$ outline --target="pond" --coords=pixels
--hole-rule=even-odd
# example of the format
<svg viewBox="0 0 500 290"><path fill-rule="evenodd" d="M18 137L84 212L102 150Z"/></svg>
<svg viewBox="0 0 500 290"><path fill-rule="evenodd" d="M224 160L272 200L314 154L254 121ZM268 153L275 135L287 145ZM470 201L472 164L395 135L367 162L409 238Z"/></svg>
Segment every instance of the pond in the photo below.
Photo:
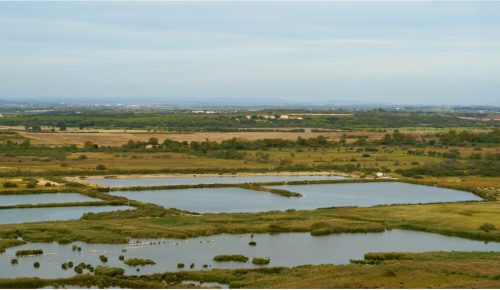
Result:
<svg viewBox="0 0 500 290"><path fill-rule="evenodd" d="M148 177L126 178L87 178L88 181L101 185L111 187L151 186L170 185L182 185L205 184L213 184L218 183L222 184L264 182L281 182L290 181L313 180L334 180L345 179L341 176L329 175L296 175L292 176L278 175L256 175L254 176L211 176L181 177Z"/></svg>
<svg viewBox="0 0 500 290"><path fill-rule="evenodd" d="M365 207L377 205L392 204L407 204L464 201L477 201L482 199L472 193L458 190L429 186L398 182L380 182L378 183L360 183L338 184L323 184L267 186L270 188L283 189L303 194L303 202L317 205L332 206L354 206Z"/></svg>
<svg viewBox="0 0 500 290"><path fill-rule="evenodd" d="M445 202L480 200L477 196L471 193L456 190L397 182L378 182L376 183L321 184L272 186L268 188L279 188L302 193L304 197L286 197L266 192L250 190L235 187L225 188L199 188L137 191L118 191L110 192L111 195L116 195L143 202L157 204L165 207L176 208L202 213L223 212L253 212L290 209L307 210L324 207L343 206L366 206L390 204Z"/></svg>
<svg viewBox="0 0 500 290"><path fill-rule="evenodd" d="M0 209L0 224L9 224L30 222L53 221L58 221L80 219L83 214L91 212L96 213L113 211L130 209L134 209L133 207L125 206L70 206L66 207L53 207L31 208Z"/></svg>
<svg viewBox="0 0 500 290"><path fill-rule="evenodd" d="M8 248L5 253L0 254L0 278L37 276L45 278L68 277L75 275L74 269L62 270L61 264L71 260L76 265L82 262L95 266L102 265L125 268L126 274L147 274L171 271L190 270L190 264L194 263L193 270L220 268L257 268L250 262L213 262L213 256L224 254L241 254L249 257L251 262L253 257L270 257L270 266L285 266L290 267L307 264L347 264L352 259L362 259L366 252L413 252L436 251L500 251L500 243L492 242L488 243L430 233L401 230L392 230L378 233L355 233L335 234L327 236L312 236L308 233L255 234L253 238L249 235L230 235L226 234L186 239L187 240L171 239L136 240L128 244L88 244L79 242L71 244L60 245L56 243L34 243ZM11 259L15 257L15 252L21 249L43 249L44 255L19 258L18 265L11 265ZM128 266L118 259L120 255L130 258L152 259L157 264L141 267ZM104 263L99 260L100 255L108 256L108 262ZM73 251L73 245L81 246L81 252ZM177 263L184 263L186 268L178 269ZM34 262L40 262L40 268L33 268ZM251 240L257 242L256 246L248 245Z"/></svg>
<svg viewBox="0 0 500 290"><path fill-rule="evenodd" d="M93 198L76 193L42 193L38 194L18 194L0 195L0 206L7 206L25 204L37 204L56 203L79 202L83 202L102 201L99 199Z"/></svg>

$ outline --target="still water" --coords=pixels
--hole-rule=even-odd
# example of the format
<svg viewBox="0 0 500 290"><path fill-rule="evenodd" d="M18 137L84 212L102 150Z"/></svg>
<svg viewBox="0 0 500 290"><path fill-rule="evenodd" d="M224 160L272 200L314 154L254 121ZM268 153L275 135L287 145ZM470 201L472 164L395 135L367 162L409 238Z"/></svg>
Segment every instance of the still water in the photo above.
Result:
<svg viewBox="0 0 500 290"><path fill-rule="evenodd" d="M39 194L26 194L4 195L0 195L0 206L7 206L25 204L35 204L58 203L77 202L81 202L102 201L99 199L89 197L76 193L41 193Z"/></svg>
<svg viewBox="0 0 500 290"><path fill-rule="evenodd" d="M331 175L311 175L309 176L305 175L289 176L267 175L262 175L260 176L209 176L187 177L151 177L129 178L115 178L111 179L89 178L87 180L94 183L105 186L112 187L148 186L173 185L211 184L219 183L221 184L242 183L265 182L282 182L289 181L312 180L335 180L344 179L344 177Z"/></svg>
<svg viewBox="0 0 500 290"><path fill-rule="evenodd" d="M8 248L5 253L0 254L0 277L22 277L35 276L47 278L66 277L75 275L74 269L62 270L60 264L72 260L76 265L82 262L95 266L104 265L124 268L127 274L147 274L170 271L178 271L177 263L183 263L187 266L182 270L189 270L191 262L195 264L194 270L218 268L258 268L250 262L245 263L233 262L214 262L212 257L222 254L242 254L250 258L257 257L269 257L271 261L268 266L294 266L308 264L347 264L352 259L362 259L366 252L399 252L450 251L500 251L500 243L492 242L488 243L430 233L401 230L392 230L378 233L349 233L315 237L307 233L255 234L253 238L249 235L231 235L227 234L193 238L183 240L175 239L133 240L128 244L88 244L79 242L71 244L61 245L54 243L34 243ZM156 265L134 267L128 266L117 258L121 255L130 258L147 258L155 261ZM19 264L11 265L10 260L15 257L15 252L21 249L43 249L44 255L19 258ZM99 260L100 254L108 257L108 262L104 263ZM74 244L82 248L81 252L71 250ZM33 267L33 262L40 262L41 266L37 269ZM256 242L257 246L248 246L251 240ZM208 268L202 268L203 264L207 264Z"/></svg>
<svg viewBox="0 0 500 290"><path fill-rule="evenodd" d="M80 219L83 214L91 212L96 213L130 209L134 209L133 207L125 206L71 206L69 207L54 207L30 208L0 209L0 224L9 224L30 222L51 221L58 221Z"/></svg>
<svg viewBox="0 0 500 290"><path fill-rule="evenodd" d="M223 212L254 212L292 209L307 210L325 207L356 206L368 206L390 204L449 202L475 200L481 200L476 195L463 191L397 182L378 182L374 183L320 184L271 186L268 188L279 188L301 193L303 197L286 197L266 192L249 190L240 188L201 188L158 190L132 191L114 191L109 194L120 196L147 203L154 203L165 207L176 208L202 213Z"/></svg>

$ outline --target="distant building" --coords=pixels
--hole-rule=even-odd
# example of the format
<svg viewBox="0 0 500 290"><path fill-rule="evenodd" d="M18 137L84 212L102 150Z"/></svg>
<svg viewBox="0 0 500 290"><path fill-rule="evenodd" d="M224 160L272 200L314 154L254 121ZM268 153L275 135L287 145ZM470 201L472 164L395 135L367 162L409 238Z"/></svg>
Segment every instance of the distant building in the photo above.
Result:
<svg viewBox="0 0 500 290"><path fill-rule="evenodd" d="M282 120L286 120L290 119L290 116L286 115L280 115L280 119Z"/></svg>

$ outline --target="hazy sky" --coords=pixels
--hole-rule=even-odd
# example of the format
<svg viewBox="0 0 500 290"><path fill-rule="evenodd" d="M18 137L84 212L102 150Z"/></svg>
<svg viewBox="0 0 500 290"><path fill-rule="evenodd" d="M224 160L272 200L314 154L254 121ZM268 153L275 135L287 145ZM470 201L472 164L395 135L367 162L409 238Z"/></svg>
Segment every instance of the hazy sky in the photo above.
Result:
<svg viewBox="0 0 500 290"><path fill-rule="evenodd" d="M57 2L27 3L0 2L0 99L19 100L30 99L85 102L106 101L139 103L149 101L166 103L171 100L276 100L283 99L310 103L344 101L416 104L500 104L500 2L292 2L141 2Z"/></svg>

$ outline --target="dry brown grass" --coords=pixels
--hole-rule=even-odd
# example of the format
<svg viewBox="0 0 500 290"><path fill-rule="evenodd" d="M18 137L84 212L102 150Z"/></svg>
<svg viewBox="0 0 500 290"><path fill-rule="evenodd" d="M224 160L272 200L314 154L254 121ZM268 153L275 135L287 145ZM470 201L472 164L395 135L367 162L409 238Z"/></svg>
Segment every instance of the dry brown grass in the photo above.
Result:
<svg viewBox="0 0 500 290"><path fill-rule="evenodd" d="M287 140L295 140L299 137L306 138L313 138L322 135L332 140L340 140L345 132L214 132L192 133L142 133L118 132L114 131L94 133L66 132L44 133L34 133L21 131L20 134L25 137L31 139L33 144L60 145L67 145L74 144L81 146L87 141L104 146L117 146L125 144L130 140L146 141L153 137L158 138L161 143L166 139L178 141L204 141L209 140L218 142L230 139L235 137L250 140L254 140L268 138L279 138ZM375 139L379 139L383 137L385 133L361 132L349 132L348 135L365 136Z"/></svg>

